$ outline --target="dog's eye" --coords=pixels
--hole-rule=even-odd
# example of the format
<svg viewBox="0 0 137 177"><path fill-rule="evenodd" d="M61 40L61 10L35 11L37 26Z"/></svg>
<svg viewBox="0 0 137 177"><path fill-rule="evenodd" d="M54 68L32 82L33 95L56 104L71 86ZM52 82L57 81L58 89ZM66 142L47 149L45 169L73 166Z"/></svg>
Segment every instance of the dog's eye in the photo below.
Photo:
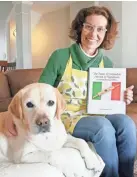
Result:
<svg viewBox="0 0 137 177"><path fill-rule="evenodd" d="M26 104L28 108L33 108L34 106L35 105L31 102L27 102Z"/></svg>
<svg viewBox="0 0 137 177"><path fill-rule="evenodd" d="M53 100L49 100L47 104L49 106L53 106L54 105L54 101Z"/></svg>

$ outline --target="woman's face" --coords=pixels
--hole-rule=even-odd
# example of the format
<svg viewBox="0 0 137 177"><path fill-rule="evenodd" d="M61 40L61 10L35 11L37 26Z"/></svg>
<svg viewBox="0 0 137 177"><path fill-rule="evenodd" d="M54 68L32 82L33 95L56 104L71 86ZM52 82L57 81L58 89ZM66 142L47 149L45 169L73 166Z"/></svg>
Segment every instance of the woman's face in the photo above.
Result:
<svg viewBox="0 0 137 177"><path fill-rule="evenodd" d="M103 41L107 30L106 29L107 24L107 20L104 16L100 15L91 15L86 17L85 22L83 25L82 31L81 34L81 44L83 49L89 50L96 51L96 49L100 46Z"/></svg>

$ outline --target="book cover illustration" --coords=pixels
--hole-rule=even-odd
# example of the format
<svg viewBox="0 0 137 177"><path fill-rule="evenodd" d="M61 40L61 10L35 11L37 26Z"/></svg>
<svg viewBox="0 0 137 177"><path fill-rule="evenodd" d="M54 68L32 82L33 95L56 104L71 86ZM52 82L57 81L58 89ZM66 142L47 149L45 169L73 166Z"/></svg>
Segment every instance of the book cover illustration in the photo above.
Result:
<svg viewBox="0 0 137 177"><path fill-rule="evenodd" d="M87 113L92 114L118 114L120 113L125 114L126 110L126 106L124 100L124 92L126 88L126 69L120 68L91 68L89 69L88 86L88 98L87 109Z"/></svg>

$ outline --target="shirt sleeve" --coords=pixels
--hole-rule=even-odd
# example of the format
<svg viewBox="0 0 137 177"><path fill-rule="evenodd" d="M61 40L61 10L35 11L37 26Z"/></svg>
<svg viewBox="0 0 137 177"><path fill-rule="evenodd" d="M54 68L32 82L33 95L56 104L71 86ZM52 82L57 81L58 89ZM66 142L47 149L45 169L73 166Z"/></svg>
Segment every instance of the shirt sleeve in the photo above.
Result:
<svg viewBox="0 0 137 177"><path fill-rule="evenodd" d="M44 68L39 80L39 83L45 83L49 84L53 86L55 85L55 82L57 78L58 74L58 69L59 65L57 51L53 52L48 61L45 67L46 68Z"/></svg>
<svg viewBox="0 0 137 177"><path fill-rule="evenodd" d="M43 70L43 71L40 77L39 82L40 83L46 83L55 87L57 87L62 77L66 67L67 62L69 58L69 52L68 48L63 48L65 49L59 49L53 52L49 59L47 64Z"/></svg>

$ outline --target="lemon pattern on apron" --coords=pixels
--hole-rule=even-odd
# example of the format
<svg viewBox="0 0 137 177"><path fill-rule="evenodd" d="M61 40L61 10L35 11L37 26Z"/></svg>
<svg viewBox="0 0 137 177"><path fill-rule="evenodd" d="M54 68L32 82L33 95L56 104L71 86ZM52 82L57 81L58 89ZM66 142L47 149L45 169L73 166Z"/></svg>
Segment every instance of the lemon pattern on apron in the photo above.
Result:
<svg viewBox="0 0 137 177"><path fill-rule="evenodd" d="M65 112L62 114L61 118L64 124L67 131L67 132L72 134L76 124L81 118L90 115L86 113L86 109L87 91L87 82L88 72L86 71L77 70L72 68L72 60L71 55L66 66L66 68L63 75L61 80L58 86L58 89L65 99L67 104ZM99 65L100 68L104 68L104 64L103 59L102 59Z"/></svg>

